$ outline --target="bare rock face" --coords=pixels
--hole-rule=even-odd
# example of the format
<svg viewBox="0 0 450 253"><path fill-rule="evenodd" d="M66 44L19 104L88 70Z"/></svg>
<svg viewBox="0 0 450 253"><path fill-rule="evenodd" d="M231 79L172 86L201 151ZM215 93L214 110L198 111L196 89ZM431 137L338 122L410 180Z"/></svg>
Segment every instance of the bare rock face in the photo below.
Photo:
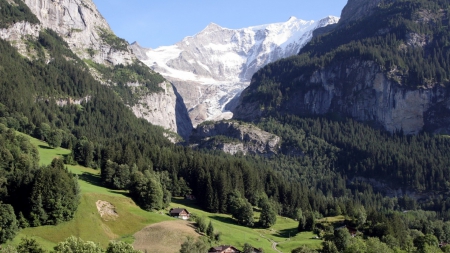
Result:
<svg viewBox="0 0 450 253"><path fill-rule="evenodd" d="M19 52L21 54L28 57L32 56L33 53L28 51L26 43L24 41L25 37L33 38L37 38L41 29L41 24L31 24L27 22L18 22L7 28L0 29L0 38L4 40L9 41Z"/></svg>
<svg viewBox="0 0 450 253"><path fill-rule="evenodd" d="M190 120L186 112L187 110L181 97L169 82L165 82L159 85L164 89L164 92L150 94L141 98L132 108L134 114L138 117L143 118L155 125L158 125L173 132L177 133L182 137L187 140L193 128Z"/></svg>
<svg viewBox="0 0 450 253"><path fill-rule="evenodd" d="M353 118L360 121L372 122L391 132L402 131L406 134L416 134L425 128L437 130L437 120L431 121L425 119L436 117L430 115L445 115L444 111L450 109L447 90L441 86L425 87L417 89L409 88L389 79L375 62L350 59L342 62L332 64L326 68L317 70L305 83L305 88L293 92L290 99L281 105L282 111L299 115L322 115L330 113L334 113ZM257 104L241 102L234 112L235 118L250 120L255 119L264 113Z"/></svg>
<svg viewBox="0 0 450 253"><path fill-rule="evenodd" d="M280 148L280 137L262 130L253 125L249 124L240 123L232 121L221 121L217 122L210 122L201 124L193 132L190 139L190 145L204 148L221 150L227 153L232 154L242 153L243 154L256 154L264 156L269 156L276 155Z"/></svg>
<svg viewBox="0 0 450 253"><path fill-rule="evenodd" d="M103 64L110 64L114 65L121 64L127 65L135 58L125 41L119 39L114 35L106 21L99 12L92 0L24 0L33 13L37 16L44 28L49 28L57 32L69 45L72 50L82 59L91 59L95 62Z"/></svg>

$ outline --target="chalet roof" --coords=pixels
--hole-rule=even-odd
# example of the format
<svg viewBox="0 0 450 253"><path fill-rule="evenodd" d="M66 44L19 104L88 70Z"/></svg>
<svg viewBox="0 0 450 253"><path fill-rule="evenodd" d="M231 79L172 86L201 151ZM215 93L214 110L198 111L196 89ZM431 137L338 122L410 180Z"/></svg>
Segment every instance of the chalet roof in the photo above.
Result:
<svg viewBox="0 0 450 253"><path fill-rule="evenodd" d="M178 214L184 211L188 214L190 213L186 210L188 209L180 208L173 208L171 209L170 210L170 214Z"/></svg>
<svg viewBox="0 0 450 253"><path fill-rule="evenodd" d="M234 247L235 246L227 245L221 245L219 246L218 246L210 248L208 252L215 252L219 251L220 252L226 250L226 249L231 248L235 250L236 251L241 252Z"/></svg>

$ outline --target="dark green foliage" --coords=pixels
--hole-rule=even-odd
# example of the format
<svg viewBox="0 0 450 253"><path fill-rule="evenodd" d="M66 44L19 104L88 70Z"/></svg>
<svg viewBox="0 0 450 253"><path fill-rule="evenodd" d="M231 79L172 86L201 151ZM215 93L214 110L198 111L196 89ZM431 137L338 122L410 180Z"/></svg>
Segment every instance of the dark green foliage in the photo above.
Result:
<svg viewBox="0 0 450 253"><path fill-rule="evenodd" d="M195 221L195 224L197 228L197 232L200 233L206 233L207 229L208 226L204 217L202 216L198 216L194 214L191 214L191 219Z"/></svg>
<svg viewBox="0 0 450 253"><path fill-rule="evenodd" d="M268 228L272 226L276 223L277 218L277 214L273 207L273 205L267 200L265 200L260 206L262 210L260 215L259 222L260 225L265 228Z"/></svg>
<svg viewBox="0 0 450 253"><path fill-rule="evenodd" d="M427 253L426 248L428 246L438 246L438 240L435 236L431 234L426 234L428 235L420 236L414 239L414 246L417 247L419 253Z"/></svg>
<svg viewBox="0 0 450 253"><path fill-rule="evenodd" d="M62 136L64 133L60 130L55 130L51 131L48 138L47 137L47 142L49 145L50 146L54 148L60 147L62 142L63 137Z"/></svg>
<svg viewBox="0 0 450 253"><path fill-rule="evenodd" d="M250 227L254 225L253 208L251 204L249 203L247 199L243 198L241 198L240 193L237 191L233 191L229 196L229 202L228 200L229 206L229 211L233 217L234 218L241 224L246 226L250 226Z"/></svg>
<svg viewBox="0 0 450 253"><path fill-rule="evenodd" d="M159 179L158 175L154 173L150 173L149 171L145 171L144 173L136 172L132 174L131 179L129 190L131 196L136 202L139 205L146 210L153 210L151 209L159 210L165 207L163 197L163 188Z"/></svg>
<svg viewBox="0 0 450 253"><path fill-rule="evenodd" d="M17 247L17 252L20 253L45 253L46 251L39 245L35 239L29 238L22 238L21 241Z"/></svg>
<svg viewBox="0 0 450 253"><path fill-rule="evenodd" d="M73 236L68 238L64 241L63 242L59 242L54 248L54 253L64 253L68 252L75 253L103 253L104 251L99 245L89 241L86 242L79 238Z"/></svg>
<svg viewBox="0 0 450 253"><path fill-rule="evenodd" d="M321 253L339 253L339 251L334 243L335 242L329 241L324 241L322 244L322 248Z"/></svg>
<svg viewBox="0 0 450 253"><path fill-rule="evenodd" d="M181 245L180 253L202 253L207 252L208 248L208 247L204 241L200 240L195 241L194 238L190 237L188 237L186 241Z"/></svg>
<svg viewBox="0 0 450 253"><path fill-rule="evenodd" d="M307 231L313 231L315 227L316 223L316 219L315 214L309 211L307 212L305 212L303 216L300 218L299 219L298 231L300 232Z"/></svg>
<svg viewBox="0 0 450 253"><path fill-rule="evenodd" d="M2 244L9 240L14 238L15 235L18 230L18 223L15 216L13 207L12 206L8 204L4 204L0 202L0 244Z"/></svg>
<svg viewBox="0 0 450 253"><path fill-rule="evenodd" d="M134 249L132 245L121 241L111 241L108 245L107 250L106 248L106 253L139 253L142 251L134 250Z"/></svg>
<svg viewBox="0 0 450 253"><path fill-rule="evenodd" d="M214 239L214 228L211 221L210 222L206 230L206 234L210 239Z"/></svg>
<svg viewBox="0 0 450 253"><path fill-rule="evenodd" d="M317 253L317 251L309 248L306 246L303 246L299 247L291 251L291 253Z"/></svg>
<svg viewBox="0 0 450 253"><path fill-rule="evenodd" d="M50 166L44 167L37 171L31 188L30 197L30 216L32 219L33 225L54 225L72 219L75 212L79 204L80 194L77 178L67 171L61 159L54 159Z"/></svg>
<svg viewBox="0 0 450 253"><path fill-rule="evenodd" d="M346 249L350 242L351 235L350 234L347 228L343 227L344 228L336 229L334 232L333 242L337 249L342 252L343 251Z"/></svg>
<svg viewBox="0 0 450 253"><path fill-rule="evenodd" d="M6 28L15 23L23 21L28 22L32 24L38 24L39 20L37 18L23 1L19 0L13 0L14 4L10 4L5 0L0 0L0 28Z"/></svg>

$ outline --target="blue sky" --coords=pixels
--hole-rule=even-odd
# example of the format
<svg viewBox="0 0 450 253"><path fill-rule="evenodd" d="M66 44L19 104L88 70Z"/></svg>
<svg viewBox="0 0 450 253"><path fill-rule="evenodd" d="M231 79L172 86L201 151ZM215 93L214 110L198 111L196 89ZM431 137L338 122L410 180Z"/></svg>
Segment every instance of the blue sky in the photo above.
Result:
<svg viewBox="0 0 450 253"><path fill-rule="evenodd" d="M233 29L278 22L285 22L292 16L306 20L318 20L329 15L340 16L342 8L346 5L347 0L241 0L161 0L154 1L142 0L93 0L99 10L106 19L115 33L129 42L138 41L141 46L154 48L161 46L172 45L187 36L193 35L199 32L212 22L224 27Z"/></svg>

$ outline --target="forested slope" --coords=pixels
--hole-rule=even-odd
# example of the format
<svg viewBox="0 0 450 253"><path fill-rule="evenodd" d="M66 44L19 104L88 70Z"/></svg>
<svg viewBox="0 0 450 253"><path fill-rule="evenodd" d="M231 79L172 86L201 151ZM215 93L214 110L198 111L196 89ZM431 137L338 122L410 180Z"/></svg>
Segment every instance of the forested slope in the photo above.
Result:
<svg viewBox="0 0 450 253"><path fill-rule="evenodd" d="M250 87L243 92L240 104L235 111L235 118L253 120L260 116L267 115L274 112L280 112L298 115L323 115L332 114L351 117L360 121L369 122L390 132L403 131L408 134L416 134L423 130L438 132L448 132L449 108L448 93L450 53L448 45L450 40L448 2L438 1L404 0L406 1L382 1L372 14L350 22L341 23L331 32L316 37L302 49L299 55L270 64L254 75Z"/></svg>

